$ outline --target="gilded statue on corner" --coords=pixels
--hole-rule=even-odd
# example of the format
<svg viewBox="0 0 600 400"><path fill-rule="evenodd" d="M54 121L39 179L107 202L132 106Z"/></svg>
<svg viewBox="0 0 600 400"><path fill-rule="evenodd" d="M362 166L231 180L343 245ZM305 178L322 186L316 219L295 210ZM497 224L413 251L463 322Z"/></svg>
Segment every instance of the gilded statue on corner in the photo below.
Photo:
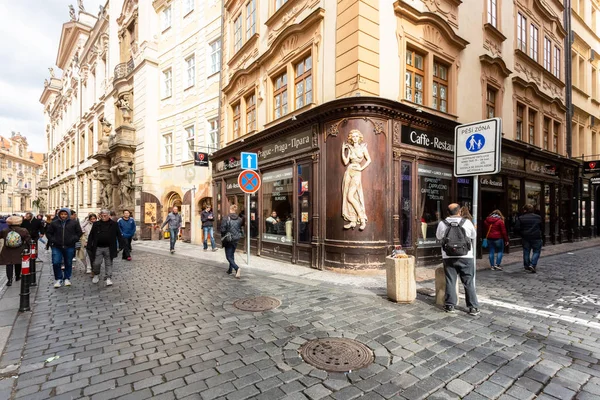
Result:
<svg viewBox="0 0 600 400"><path fill-rule="evenodd" d="M349 132L347 141L342 144L342 158L343 162L347 167L343 178L342 187L342 216L348 223L344 225L344 229L354 229L358 224L361 231L365 229L367 220L361 175L363 170L372 162L367 148L367 144L363 142L363 135L359 130L355 129Z"/></svg>

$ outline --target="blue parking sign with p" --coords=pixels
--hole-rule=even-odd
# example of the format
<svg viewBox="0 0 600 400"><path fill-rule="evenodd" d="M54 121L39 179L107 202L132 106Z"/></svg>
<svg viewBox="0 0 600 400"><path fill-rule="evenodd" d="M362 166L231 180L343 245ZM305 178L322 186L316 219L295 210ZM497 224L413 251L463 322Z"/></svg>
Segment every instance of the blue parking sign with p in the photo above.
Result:
<svg viewBox="0 0 600 400"><path fill-rule="evenodd" d="M240 156L241 162L241 168L244 170L257 170L258 168L258 158L257 153L243 152L242 151Z"/></svg>

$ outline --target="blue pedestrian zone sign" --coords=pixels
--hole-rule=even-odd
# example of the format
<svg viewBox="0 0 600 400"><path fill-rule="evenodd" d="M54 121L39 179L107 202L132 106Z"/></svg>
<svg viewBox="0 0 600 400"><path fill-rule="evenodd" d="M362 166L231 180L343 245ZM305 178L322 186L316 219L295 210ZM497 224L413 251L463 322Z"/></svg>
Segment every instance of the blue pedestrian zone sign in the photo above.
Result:
<svg viewBox="0 0 600 400"><path fill-rule="evenodd" d="M483 135L479 134L473 134L468 138L466 142L466 146L468 151L474 153L478 151L482 150L485 144L485 138Z"/></svg>
<svg viewBox="0 0 600 400"><path fill-rule="evenodd" d="M258 158L257 153L243 152L241 152L240 156L241 164L241 168L244 170L257 170L258 168Z"/></svg>
<svg viewBox="0 0 600 400"><path fill-rule="evenodd" d="M454 168L454 176L459 177L466 176L489 175L497 174L500 170L501 166L501 152L502 126L500 117L462 125L455 127Z"/></svg>

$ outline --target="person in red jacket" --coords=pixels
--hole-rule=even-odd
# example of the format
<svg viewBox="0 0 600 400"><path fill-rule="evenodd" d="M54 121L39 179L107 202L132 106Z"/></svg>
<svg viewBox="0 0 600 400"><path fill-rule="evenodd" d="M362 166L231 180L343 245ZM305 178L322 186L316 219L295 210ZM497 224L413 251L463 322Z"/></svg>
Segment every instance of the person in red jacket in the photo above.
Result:
<svg viewBox="0 0 600 400"><path fill-rule="evenodd" d="M502 270L501 264L505 245L508 246L509 240L506 228L504 221L504 217L500 210L495 209L486 219L485 222L485 228L487 233L486 237L488 241L490 266L492 270Z"/></svg>

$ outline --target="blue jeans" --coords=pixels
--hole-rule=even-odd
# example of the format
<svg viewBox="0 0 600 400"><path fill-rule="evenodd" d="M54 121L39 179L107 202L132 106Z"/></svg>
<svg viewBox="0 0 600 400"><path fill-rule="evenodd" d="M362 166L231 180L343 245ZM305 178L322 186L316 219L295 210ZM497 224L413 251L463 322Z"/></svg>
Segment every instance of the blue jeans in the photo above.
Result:
<svg viewBox="0 0 600 400"><path fill-rule="evenodd" d="M500 266L502 261L504 249L504 239L488 239L489 255L490 266ZM497 258L495 262L495 254L497 254Z"/></svg>
<svg viewBox="0 0 600 400"><path fill-rule="evenodd" d="M235 262L234 257L236 249L238 242L239 241L236 240L228 242L228 244L224 246L226 258L229 263L229 266L228 273L231 273L233 269L234 270L237 271L239 267L238 266Z"/></svg>
<svg viewBox="0 0 600 400"><path fill-rule="evenodd" d="M69 247L65 248L59 247L52 247L52 261L55 280L71 279L72 271L72 264L75 253L75 247ZM65 266L64 272L61 268L63 262Z"/></svg>
<svg viewBox="0 0 600 400"><path fill-rule="evenodd" d="M214 234L214 230L212 226L208 226L210 227L203 227L203 242L204 250L208 249L207 241L207 237L210 233L211 246L213 250L217 246L215 245Z"/></svg>
<svg viewBox="0 0 600 400"><path fill-rule="evenodd" d="M170 250L174 250L175 248L175 243L177 240L178 233L179 229L169 229L170 235Z"/></svg>
<svg viewBox="0 0 600 400"><path fill-rule="evenodd" d="M543 244L542 239L538 239L532 240L522 239L523 251L523 264L525 267L532 266L536 267L540 256L542 245ZM534 253L531 256L531 251Z"/></svg>

